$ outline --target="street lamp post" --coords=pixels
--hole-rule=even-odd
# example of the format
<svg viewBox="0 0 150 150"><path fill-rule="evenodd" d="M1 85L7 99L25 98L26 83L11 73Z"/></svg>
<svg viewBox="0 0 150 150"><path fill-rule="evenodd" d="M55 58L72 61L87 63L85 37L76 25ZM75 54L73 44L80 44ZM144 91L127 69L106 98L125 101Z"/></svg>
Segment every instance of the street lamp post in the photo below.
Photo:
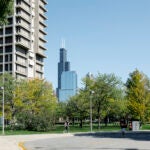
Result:
<svg viewBox="0 0 150 150"><path fill-rule="evenodd" d="M93 128L92 121L92 96L94 93L94 91L91 91L90 100L90 125L91 133Z"/></svg>
<svg viewBox="0 0 150 150"><path fill-rule="evenodd" d="M4 87L0 87L0 91L1 89L3 94L2 95L2 134L4 135L5 124L4 119L5 118L4 113Z"/></svg>
<svg viewBox="0 0 150 150"><path fill-rule="evenodd" d="M94 91L89 89L90 91L90 128L92 133L93 124L92 126L92 96L94 93ZM91 80L95 79L94 78L93 75L89 72L87 75L87 77Z"/></svg>

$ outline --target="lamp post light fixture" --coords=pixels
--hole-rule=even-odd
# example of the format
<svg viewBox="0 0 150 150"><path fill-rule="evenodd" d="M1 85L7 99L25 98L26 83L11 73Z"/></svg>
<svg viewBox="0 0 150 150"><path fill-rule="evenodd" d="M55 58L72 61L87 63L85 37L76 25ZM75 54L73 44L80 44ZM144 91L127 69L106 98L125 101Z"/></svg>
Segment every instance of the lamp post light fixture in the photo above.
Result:
<svg viewBox="0 0 150 150"><path fill-rule="evenodd" d="M1 89L3 94L2 95L2 133L4 136L5 131L4 133L5 125L4 119L5 121L4 117L5 119L4 112L4 87L0 87L0 91Z"/></svg>

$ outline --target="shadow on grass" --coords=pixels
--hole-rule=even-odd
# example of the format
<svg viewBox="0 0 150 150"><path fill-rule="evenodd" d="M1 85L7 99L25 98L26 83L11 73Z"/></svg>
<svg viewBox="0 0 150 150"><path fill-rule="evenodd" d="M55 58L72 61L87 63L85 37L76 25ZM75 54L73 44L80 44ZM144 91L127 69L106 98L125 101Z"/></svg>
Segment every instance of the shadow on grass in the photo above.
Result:
<svg viewBox="0 0 150 150"><path fill-rule="evenodd" d="M97 138L126 138L135 140L140 141L150 141L150 131L128 131L128 133L127 131L123 137L121 133L122 132L104 132L88 133L79 133L73 135L75 136L84 136L88 137L86 136Z"/></svg>

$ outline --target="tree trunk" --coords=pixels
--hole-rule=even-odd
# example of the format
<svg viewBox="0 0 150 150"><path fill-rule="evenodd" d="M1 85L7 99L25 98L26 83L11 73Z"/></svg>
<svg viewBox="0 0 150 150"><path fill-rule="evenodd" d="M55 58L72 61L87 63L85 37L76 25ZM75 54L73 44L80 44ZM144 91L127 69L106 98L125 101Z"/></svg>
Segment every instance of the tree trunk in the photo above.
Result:
<svg viewBox="0 0 150 150"><path fill-rule="evenodd" d="M75 118L73 116L72 120L72 124L74 127L75 122Z"/></svg>
<svg viewBox="0 0 150 150"><path fill-rule="evenodd" d="M101 119L99 115L98 120L98 129L100 129L100 127Z"/></svg>
<svg viewBox="0 0 150 150"><path fill-rule="evenodd" d="M84 127L83 126L82 119L80 119L80 128Z"/></svg>

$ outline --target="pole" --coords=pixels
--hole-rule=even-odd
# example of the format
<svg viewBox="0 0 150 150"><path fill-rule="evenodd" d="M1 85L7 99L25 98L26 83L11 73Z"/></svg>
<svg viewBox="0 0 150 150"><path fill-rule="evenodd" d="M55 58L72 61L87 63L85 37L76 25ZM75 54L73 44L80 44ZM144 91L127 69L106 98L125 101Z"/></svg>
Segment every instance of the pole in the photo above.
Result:
<svg viewBox="0 0 150 150"><path fill-rule="evenodd" d="M92 133L92 93L91 91L90 100L90 127Z"/></svg>
<svg viewBox="0 0 150 150"><path fill-rule="evenodd" d="M5 134L4 129L5 131L5 118L4 109L5 111L4 104L4 93L5 95L4 91L5 93L4 88L4 78L5 66L5 62L4 64L5 60L5 51L4 50L6 49L3 49L3 71L2 76L3 74L3 80L2 78L3 82L3 84L2 91L3 89L2 93L3 91L2 98L2 108L3 106L2 111L2 117L3 115L2 122L2 134L4 135ZM3 30L3 32L4 32L4 31Z"/></svg>
<svg viewBox="0 0 150 150"><path fill-rule="evenodd" d="M5 121L4 117L5 119L4 112L4 86L2 90L3 90L3 95L2 104L3 102L2 107L3 107L2 110L2 115L3 113L2 117L3 115L2 120L2 126L3 124L2 129L2 134L4 135L5 134L4 130L5 128L5 124L4 119ZM4 77L3 76L3 78L4 78Z"/></svg>

